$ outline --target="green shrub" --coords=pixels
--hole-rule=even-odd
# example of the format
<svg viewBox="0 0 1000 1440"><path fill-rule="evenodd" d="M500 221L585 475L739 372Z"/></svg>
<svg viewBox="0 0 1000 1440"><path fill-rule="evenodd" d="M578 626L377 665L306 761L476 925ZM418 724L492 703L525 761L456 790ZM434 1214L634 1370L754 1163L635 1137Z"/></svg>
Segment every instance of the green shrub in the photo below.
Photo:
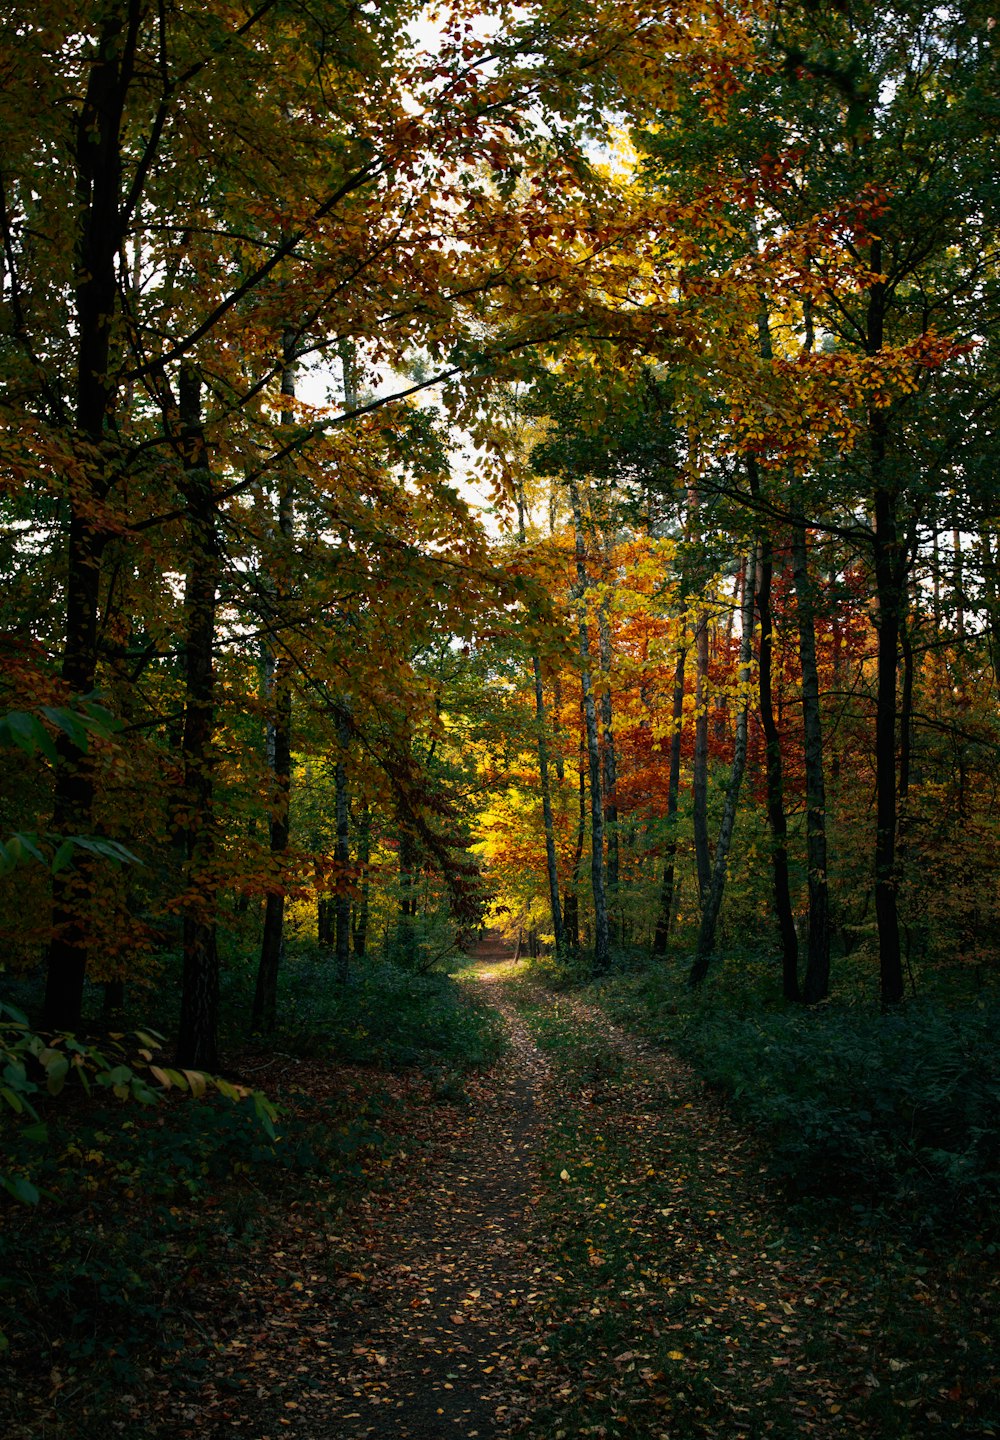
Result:
<svg viewBox="0 0 1000 1440"><path fill-rule="evenodd" d="M346 983L338 983L327 955L320 958L309 956L288 962L282 970L279 1016L290 1045L299 1053L326 1054L335 1060L391 1068L416 1065L465 1071L490 1064L502 1050L502 1025L494 1012L472 1000L466 989L444 974L415 974L389 964L373 964L357 969Z"/></svg>
<svg viewBox="0 0 1000 1440"><path fill-rule="evenodd" d="M682 979L661 968L608 983L595 993L612 1015L680 1051L707 1082L723 1091L739 1115L754 1124L767 1144L771 1169L798 1201L830 1199L849 1204L870 1217L889 1216L915 1234L949 1223L994 1223L1000 1215L1000 1065L996 1038L1000 1030L1000 1005L986 1000L950 1007L932 998L910 1002L889 1015L862 1005L830 1002L814 1009L785 1005L774 999L774 977L747 969L693 996Z"/></svg>

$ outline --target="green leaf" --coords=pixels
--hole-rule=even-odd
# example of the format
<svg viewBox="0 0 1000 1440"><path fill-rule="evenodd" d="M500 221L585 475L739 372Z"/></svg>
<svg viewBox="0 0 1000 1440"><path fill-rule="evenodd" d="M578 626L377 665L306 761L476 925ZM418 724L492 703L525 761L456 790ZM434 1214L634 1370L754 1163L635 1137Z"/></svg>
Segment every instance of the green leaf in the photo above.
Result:
<svg viewBox="0 0 1000 1440"><path fill-rule="evenodd" d="M17 1114L21 1114L25 1108L23 1100L9 1086L0 1086L0 1094L7 1102L10 1107Z"/></svg>
<svg viewBox="0 0 1000 1440"><path fill-rule="evenodd" d="M23 1177L10 1177L0 1176L0 1184L15 1198L29 1205L36 1205L40 1197L40 1193L35 1185Z"/></svg>
<svg viewBox="0 0 1000 1440"><path fill-rule="evenodd" d="M58 1095L64 1087L66 1078L69 1068L69 1060L67 1056L59 1054L51 1062L46 1064L47 1080L47 1089L49 1094L53 1096Z"/></svg>
<svg viewBox="0 0 1000 1440"><path fill-rule="evenodd" d="M65 733L74 745L82 751L86 751L88 744L87 730L79 717L73 711L63 708L44 707L43 712L50 721Z"/></svg>
<svg viewBox="0 0 1000 1440"><path fill-rule="evenodd" d="M278 1114L277 1109L262 1091L254 1091L253 1096L254 1106L258 1120L268 1137L273 1140L276 1136L274 1123Z"/></svg>

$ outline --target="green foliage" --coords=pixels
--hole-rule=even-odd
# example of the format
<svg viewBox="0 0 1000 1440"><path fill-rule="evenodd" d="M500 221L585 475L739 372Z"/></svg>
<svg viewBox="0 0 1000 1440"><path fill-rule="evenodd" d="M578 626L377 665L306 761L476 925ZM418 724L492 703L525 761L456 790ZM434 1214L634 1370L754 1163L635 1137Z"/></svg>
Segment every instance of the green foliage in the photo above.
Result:
<svg viewBox="0 0 1000 1440"><path fill-rule="evenodd" d="M0 1173L0 1186L17 1199L32 1205L40 1200L38 1173L46 1164L44 1146L48 1140L53 1101L62 1095L68 1080L78 1081L85 1110L87 1101L100 1108L102 1094L110 1092L119 1102L132 1101L144 1106L154 1106L164 1093L173 1089L201 1100L211 1089L230 1103L249 1105L256 1122L273 1141L276 1110L264 1094L197 1071L163 1068L154 1063L154 1052L163 1037L140 1031L131 1036L113 1035L98 1046L66 1034L50 1036L39 1035L16 1007L0 1003L0 1063L2 1067L0 1131L4 1138L5 1170ZM85 1125L87 1114L74 1117ZM43 1116L39 1109L44 1103L49 1107Z"/></svg>
<svg viewBox="0 0 1000 1440"><path fill-rule="evenodd" d="M302 1053L328 1054L336 1060L391 1068L418 1065L465 1071L490 1064L502 1046L502 1027L494 1012L474 1002L454 980L444 974L415 974L390 964L365 965L344 984L338 984L329 955L321 953L286 964L281 978L285 993L278 1006L293 1045Z"/></svg>
<svg viewBox="0 0 1000 1440"><path fill-rule="evenodd" d="M30 758L40 753L51 765L57 761L56 737L61 733L82 753L86 753L93 739L110 740L121 728L121 723L105 708L94 700L83 698L72 707L41 706L35 711L8 711L0 716L0 747L19 750ZM73 865L79 851L109 861L115 865L141 863L135 855L121 843L104 837L57 835L20 831L0 841L0 876L4 876L21 864L32 862L42 865L54 874Z"/></svg>
<svg viewBox="0 0 1000 1440"><path fill-rule="evenodd" d="M121 729L121 722L95 700L83 697L72 707L54 707L44 705L30 711L10 711L0 716L0 746L19 749L30 757L40 752L53 765L57 758L55 738L61 731L82 754L86 752L92 739L109 739Z"/></svg>
<svg viewBox="0 0 1000 1440"><path fill-rule="evenodd" d="M722 1090L741 1117L755 1125L768 1145L771 1169L797 1201L837 1200L873 1221L886 1217L915 1236L948 1223L995 1222L1000 1216L1000 1071L995 1038L1000 1020L1000 1005L986 1000L948 1009L933 999L917 1001L884 1016L857 1005L835 1002L813 1009L782 1006L770 999L774 977L750 970L739 984L738 1004L721 991L693 997L683 982L663 969L650 969L636 977L609 982L598 997L614 1017L646 1032L684 1054L706 1081Z"/></svg>

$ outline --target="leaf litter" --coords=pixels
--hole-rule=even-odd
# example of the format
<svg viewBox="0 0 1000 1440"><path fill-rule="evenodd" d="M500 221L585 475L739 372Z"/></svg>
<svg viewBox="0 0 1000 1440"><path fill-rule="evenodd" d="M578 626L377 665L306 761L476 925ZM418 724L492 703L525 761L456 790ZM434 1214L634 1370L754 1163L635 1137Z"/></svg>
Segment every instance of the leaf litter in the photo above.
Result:
<svg viewBox="0 0 1000 1440"><path fill-rule="evenodd" d="M223 1277L186 1273L190 1327L183 1367L146 1372L147 1385L122 1398L111 1432L187 1439L238 1436L261 1440L296 1434L318 1440L390 1435L401 1440L610 1437L763 1436L1000 1435L991 1317L1000 1308L995 1269L977 1288L945 1258L926 1254L910 1274L867 1234L810 1236L790 1230L752 1136L739 1129L685 1062L622 1033L592 1006L532 989L496 948L482 955L474 978L508 1025L510 1048L490 1072L467 1078L462 1103L443 1103L426 1076L379 1076L390 1100L381 1123L400 1143L368 1155L354 1193L323 1188L272 1208L255 1245L227 1253ZM326 1087L371 1092L371 1073L302 1061L294 1068L302 1101Z"/></svg>

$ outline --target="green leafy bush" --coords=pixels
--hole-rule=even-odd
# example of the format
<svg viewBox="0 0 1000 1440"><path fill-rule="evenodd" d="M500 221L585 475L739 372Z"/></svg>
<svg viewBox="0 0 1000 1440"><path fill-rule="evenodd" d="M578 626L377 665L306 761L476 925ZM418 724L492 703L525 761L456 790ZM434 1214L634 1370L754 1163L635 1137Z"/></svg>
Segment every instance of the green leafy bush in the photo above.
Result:
<svg viewBox="0 0 1000 1440"><path fill-rule="evenodd" d="M613 1015L679 1050L758 1129L769 1148L771 1169L797 1200L835 1199L873 1217L886 1214L916 1234L948 1223L995 1222L1000 1216L1000 1004L986 1001L950 1007L932 999L911 1002L890 1015L859 1005L832 1002L813 1009L771 1003L772 976L763 987L746 976L703 995L691 995L683 981L661 969L605 985L597 994Z"/></svg>
<svg viewBox="0 0 1000 1440"><path fill-rule="evenodd" d="M440 1066L462 1071L489 1065L502 1048L502 1027L497 1016L486 1007L475 1003L460 985L444 974L415 974L389 964L366 965L343 984L336 980L328 957L304 957L283 967L279 1010L297 1053L327 1054L341 1061L392 1068L411 1065Z"/></svg>

